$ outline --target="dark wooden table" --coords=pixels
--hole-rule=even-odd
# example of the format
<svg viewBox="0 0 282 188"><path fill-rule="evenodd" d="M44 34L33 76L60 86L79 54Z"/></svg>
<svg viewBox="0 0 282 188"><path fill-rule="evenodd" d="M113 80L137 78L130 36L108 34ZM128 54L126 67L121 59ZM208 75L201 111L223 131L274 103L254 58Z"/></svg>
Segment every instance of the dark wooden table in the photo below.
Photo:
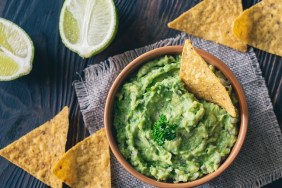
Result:
<svg viewBox="0 0 282 188"><path fill-rule="evenodd" d="M179 33L179 32L167 28L166 24L175 18L183 12L197 4L201 0L117 0L115 1L119 17L119 27L117 35L112 44L103 52L89 59L83 59L74 53L70 51L62 44L58 30L58 25L60 10L64 0L0 0L0 16L16 23L22 27L31 37L35 46L35 54L33 70L29 75L13 81L7 82L0 82L0 149L22 136L52 117L61 110L63 106L67 105L71 108L70 115L70 125L67 148L69 148L89 134L84 127L81 115L72 83L74 80L79 79L76 73L83 74L83 69L92 64L98 63L110 56L121 53L125 51L146 45L168 37L172 37ZM282 74L282 58L259 50L255 50L263 73L280 127L282 120L282 86L281 82ZM30 187L34 188L45 187L47 186L2 158L0 160L0 188ZM248 8L259 0L244 0L244 8ZM282 180L279 180L265 187L282 187Z"/></svg>

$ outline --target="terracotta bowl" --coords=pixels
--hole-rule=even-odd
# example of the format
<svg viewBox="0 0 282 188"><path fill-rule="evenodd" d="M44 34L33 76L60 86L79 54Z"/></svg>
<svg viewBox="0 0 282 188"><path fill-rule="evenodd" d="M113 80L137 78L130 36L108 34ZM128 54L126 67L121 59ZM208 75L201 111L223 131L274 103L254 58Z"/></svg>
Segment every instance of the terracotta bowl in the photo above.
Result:
<svg viewBox="0 0 282 188"><path fill-rule="evenodd" d="M231 164L234 160L238 154L243 144L247 132L248 122L248 112L246 100L243 90L240 84L230 69L221 61L212 55L202 50L198 49L198 53L202 56L205 61L213 65L219 69L226 77L231 83L236 92L239 103L240 119L240 123L238 126L239 131L237 140L231 152L228 157L220 166L216 171L210 174L204 176L196 180L190 182L184 183L170 183L160 182L144 175L135 170L126 160L120 152L117 145L114 128L112 123L113 117L112 111L116 93L120 86L126 81L128 77L142 65L146 63L151 60L164 55L173 54L181 54L182 52L183 46L169 46L165 47L162 47L148 52L138 57L126 66L123 70L118 76L115 80L108 94L105 107L104 118L106 133L109 143L111 149L116 158L127 171L140 180L148 184L158 187L176 188L193 187L206 183L210 181L218 176L226 170Z"/></svg>

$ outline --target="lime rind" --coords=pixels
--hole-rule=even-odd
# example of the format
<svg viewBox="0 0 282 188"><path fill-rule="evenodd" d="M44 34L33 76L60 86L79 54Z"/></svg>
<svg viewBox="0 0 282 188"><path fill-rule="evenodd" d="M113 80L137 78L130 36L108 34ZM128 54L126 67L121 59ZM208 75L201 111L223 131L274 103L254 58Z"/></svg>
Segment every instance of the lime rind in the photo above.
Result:
<svg viewBox="0 0 282 188"><path fill-rule="evenodd" d="M83 58L88 58L94 55L99 53L108 47L113 40L117 32L118 24L118 18L114 2L111 0L100 0L103 1L107 1L110 8L111 8L110 13L111 11L111 26L108 31L109 31L103 41L97 45L93 46L81 44L73 44L72 41L67 38L65 34L64 27L65 15L65 11L71 11L67 9L70 4L73 0L66 0L63 5L60 15L59 28L59 32L62 39L62 41L67 48L76 53ZM85 35L85 32L88 32L88 28L86 31L80 32L80 35ZM90 0L88 1L92 1L94 0ZM94 6L92 5L90 4L90 6ZM87 36L83 36L81 37L85 37Z"/></svg>
<svg viewBox="0 0 282 188"><path fill-rule="evenodd" d="M6 56L11 59L17 64L19 68L18 69L14 74L6 76L7 75L1 75L1 71L0 74L0 81L8 81L13 80L30 73L32 69L32 65L34 56L34 46L32 41L28 34L21 28L19 26L12 22L3 18L0 18L0 24L1 22L4 26L9 28L17 32L22 39L26 42L27 46L27 56L23 58L16 55L11 52L0 45L1 55Z"/></svg>

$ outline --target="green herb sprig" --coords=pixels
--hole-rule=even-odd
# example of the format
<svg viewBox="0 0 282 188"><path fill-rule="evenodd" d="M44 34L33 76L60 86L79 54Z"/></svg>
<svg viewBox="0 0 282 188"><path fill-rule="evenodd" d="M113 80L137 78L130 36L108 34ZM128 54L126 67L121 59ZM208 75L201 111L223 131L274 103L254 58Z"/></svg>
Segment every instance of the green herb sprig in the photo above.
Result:
<svg viewBox="0 0 282 188"><path fill-rule="evenodd" d="M159 146L160 144L160 146L164 144L165 140L171 140L175 139L176 135L176 131L177 125L173 124L173 125L170 124L165 115L161 114L163 115L160 115L159 120L156 122L155 122L153 127L152 134L154 141L156 141Z"/></svg>

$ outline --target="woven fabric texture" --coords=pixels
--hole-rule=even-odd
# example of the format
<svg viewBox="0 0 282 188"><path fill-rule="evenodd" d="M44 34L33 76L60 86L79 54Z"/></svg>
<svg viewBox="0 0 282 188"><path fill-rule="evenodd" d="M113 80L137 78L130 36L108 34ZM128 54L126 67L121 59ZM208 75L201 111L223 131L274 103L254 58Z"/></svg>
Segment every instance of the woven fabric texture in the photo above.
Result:
<svg viewBox="0 0 282 188"><path fill-rule="evenodd" d="M84 70L84 76L83 80L75 81L74 85L80 106L86 128L92 133L104 126L103 122L104 108L107 94L114 80L121 70L130 62L138 56L146 52L159 47L173 45L182 45L187 38L193 41L193 45L206 51L217 57L227 64L234 73L244 89L247 100L249 112L249 126L246 139L242 149L232 165L221 175L213 181L201 186L206 188L215 187L260 187L282 177L282 141L281 132L275 115L273 109L265 82L262 76L257 59L251 47L247 53L242 53L214 43L183 34L172 38L166 39L153 44L118 55L109 58L100 64L92 65ZM112 176L112 187L151 187L130 175L117 161L113 155L111 156Z"/></svg>

